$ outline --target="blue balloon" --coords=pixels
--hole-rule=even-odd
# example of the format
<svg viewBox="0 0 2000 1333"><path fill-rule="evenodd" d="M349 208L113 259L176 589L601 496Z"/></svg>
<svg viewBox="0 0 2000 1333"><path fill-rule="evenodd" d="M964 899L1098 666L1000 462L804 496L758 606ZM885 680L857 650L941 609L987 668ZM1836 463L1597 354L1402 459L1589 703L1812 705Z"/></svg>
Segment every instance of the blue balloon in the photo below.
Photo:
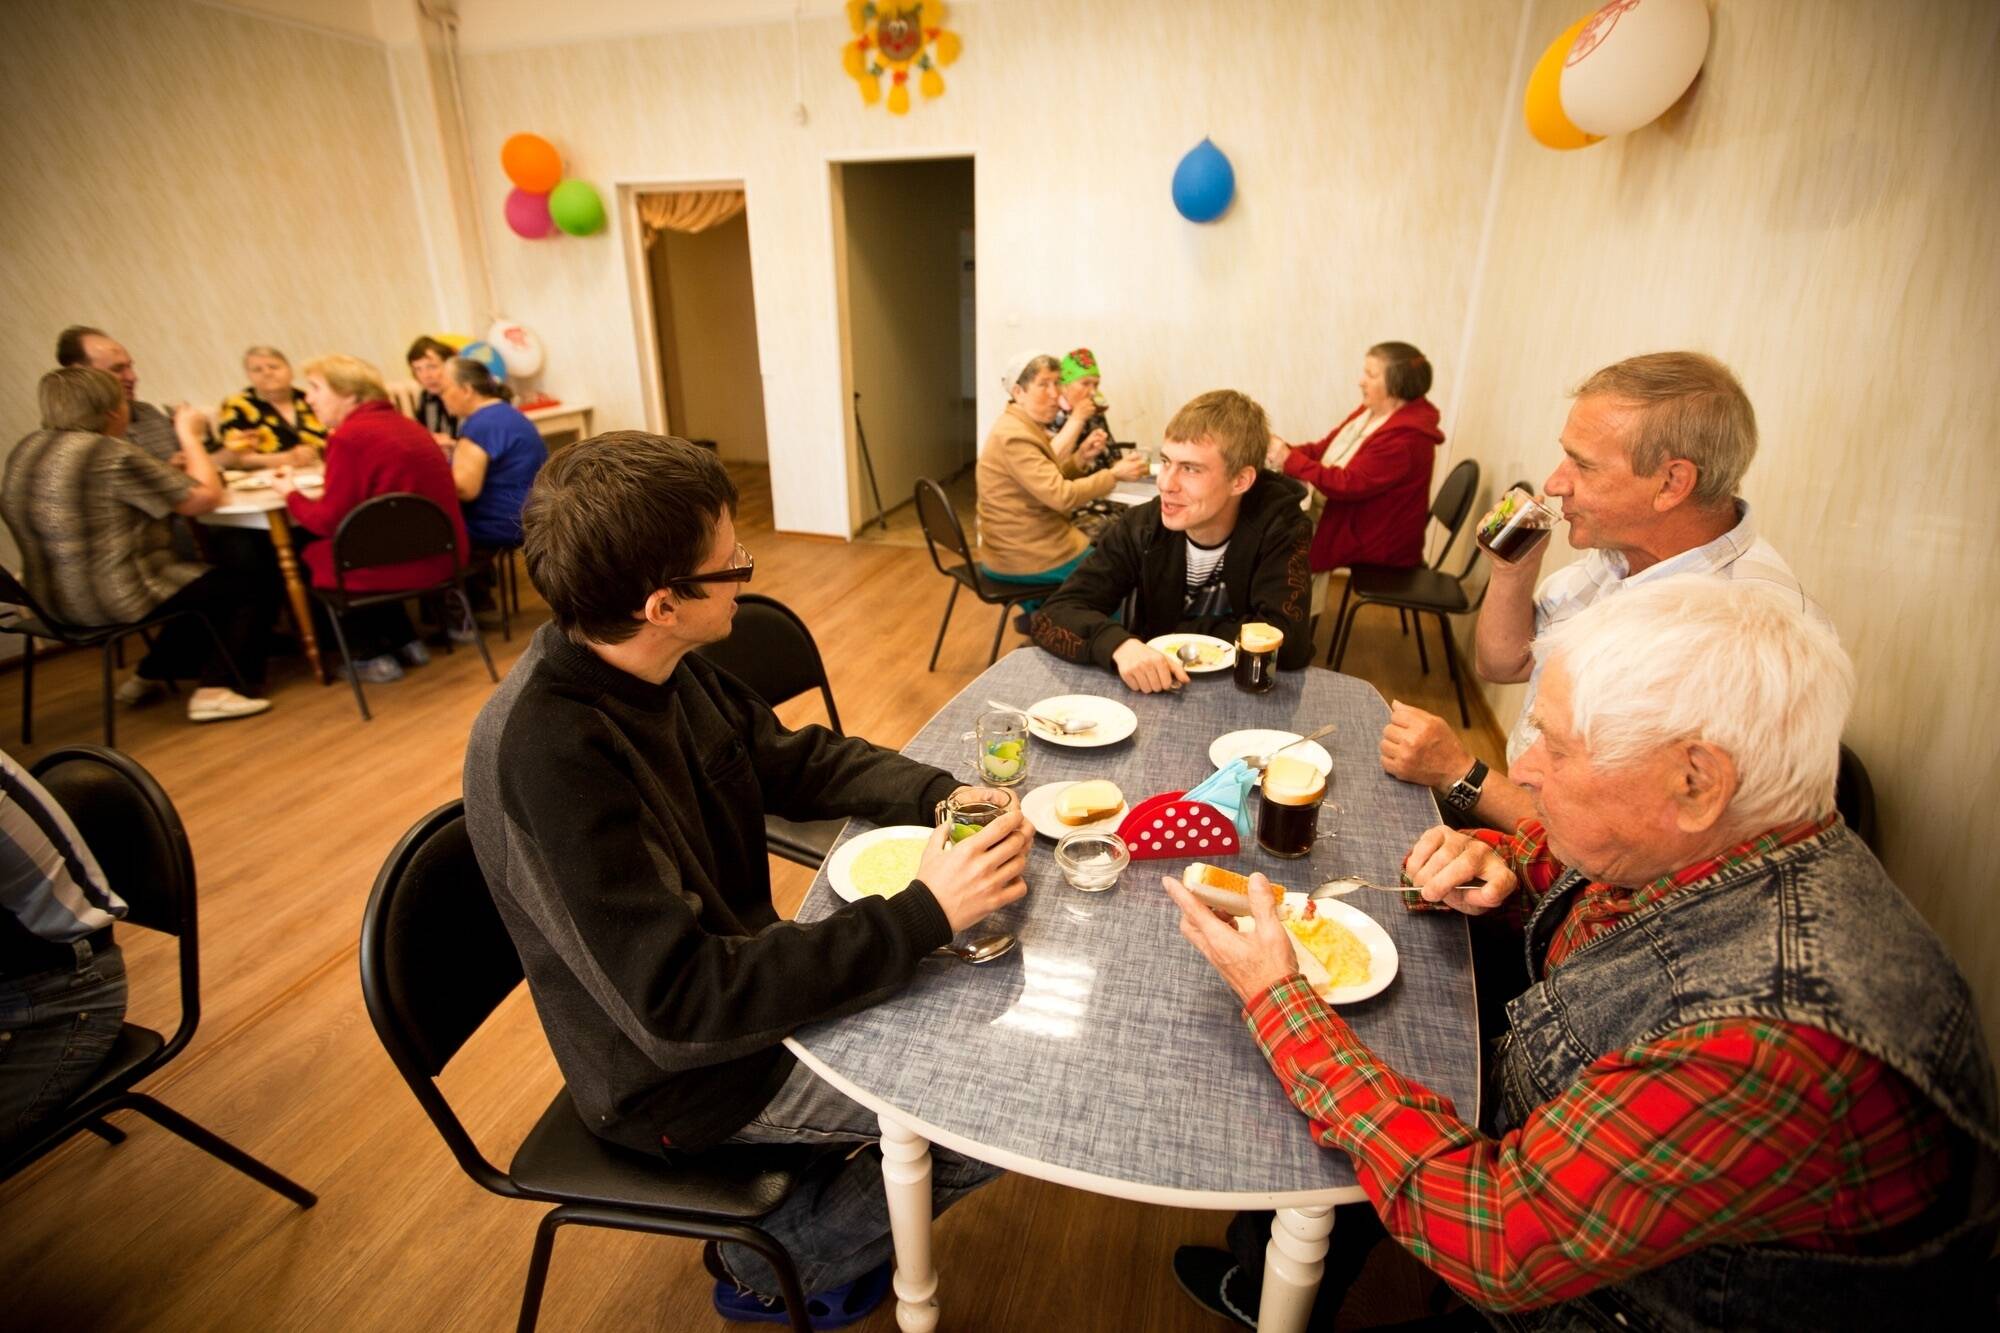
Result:
<svg viewBox="0 0 2000 1333"><path fill-rule="evenodd" d="M481 340L468 343L457 355L482 363L491 371L495 378L504 381L507 377L507 369L504 359L499 351L486 341Z"/></svg>
<svg viewBox="0 0 2000 1333"><path fill-rule="evenodd" d="M1172 192L1175 207L1187 220L1205 224L1220 216L1230 204L1235 189L1235 178L1233 168L1227 157L1209 139L1205 138L1181 159L1173 175Z"/></svg>

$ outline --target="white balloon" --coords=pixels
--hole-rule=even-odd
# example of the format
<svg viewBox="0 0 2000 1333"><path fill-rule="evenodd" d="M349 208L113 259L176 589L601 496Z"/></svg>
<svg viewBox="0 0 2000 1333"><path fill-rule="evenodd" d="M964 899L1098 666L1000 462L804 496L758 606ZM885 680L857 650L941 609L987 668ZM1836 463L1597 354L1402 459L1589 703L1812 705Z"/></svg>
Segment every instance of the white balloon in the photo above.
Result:
<svg viewBox="0 0 2000 1333"><path fill-rule="evenodd" d="M512 321L501 319L494 322L488 330L485 341L500 353L510 377L524 377L536 375L543 365L544 349L537 336L523 326Z"/></svg>
<svg viewBox="0 0 2000 1333"><path fill-rule="evenodd" d="M1613 0L1597 11L1576 38L1561 74L1559 90L1563 112L1580 130L1602 136L1625 134L1653 121L1683 95L1701 68L1709 41L1710 15L1703 0Z"/></svg>

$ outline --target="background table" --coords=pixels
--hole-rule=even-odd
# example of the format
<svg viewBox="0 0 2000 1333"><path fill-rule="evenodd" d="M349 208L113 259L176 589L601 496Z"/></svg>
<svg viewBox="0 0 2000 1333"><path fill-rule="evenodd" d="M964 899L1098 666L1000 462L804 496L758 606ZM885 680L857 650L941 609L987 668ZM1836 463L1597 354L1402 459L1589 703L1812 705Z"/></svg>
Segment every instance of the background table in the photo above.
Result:
<svg viewBox="0 0 2000 1333"><path fill-rule="evenodd" d="M308 592L291 537L284 497L274 488L246 490L228 487L223 505L198 517L198 521L213 526L250 528L269 532L301 644L316 677L324 677ZM316 474L301 474L294 478L309 498L317 498L322 478Z"/></svg>
<svg viewBox="0 0 2000 1333"><path fill-rule="evenodd" d="M1291 1322L1270 1309L1274 1287L1303 1323L1325 1250L1329 1205L1361 1198L1347 1156L1316 1145L1247 1032L1235 996L1177 931L1178 912L1158 883L1184 861L1134 861L1115 890L1093 895L1070 890L1053 863L1050 841L1038 837L1029 862L1029 895L974 930L1009 929L1022 941L1012 956L977 969L947 958L927 961L906 991L871 1010L802 1029L788 1043L809 1066L883 1117L885 1166L897 1228L899 1321L906 1330L934 1327L928 1232L927 1139L1008 1169L1118 1197L1195 1208L1278 1208L1293 1234L1273 1239L1279 1282L1266 1281L1267 1328ZM1235 690L1227 672L1198 678L1181 692L1147 696L1127 691L1114 675L1024 648L989 668L924 727L905 752L963 775L969 772L966 733L989 696L1024 705L1058 693L1097 693L1120 699L1139 716L1135 737L1110 747L1082 750L1034 740L1025 791L1046 781L1109 777L1133 803L1157 792L1190 788L1213 771L1205 752L1216 735L1251 726L1306 732L1331 720L1341 729L1323 742L1336 761L1328 798L1344 807L1338 838L1320 841L1310 858L1287 862L1252 848L1220 864L1304 889L1338 873L1393 883L1409 845L1438 818L1430 792L1386 777L1376 754L1387 707L1367 683L1319 669L1282 673L1276 690L1258 697ZM1455 914L1408 912L1393 894L1357 894L1344 900L1380 921L1398 945L1400 974L1382 995L1341 1011L1365 1041L1395 1067L1451 1099L1467 1120L1478 1117L1476 1020L1465 922ZM841 907L821 871L798 916L813 921ZM906 1214L920 1201L922 1233ZM841 840L870 826L853 820Z"/></svg>

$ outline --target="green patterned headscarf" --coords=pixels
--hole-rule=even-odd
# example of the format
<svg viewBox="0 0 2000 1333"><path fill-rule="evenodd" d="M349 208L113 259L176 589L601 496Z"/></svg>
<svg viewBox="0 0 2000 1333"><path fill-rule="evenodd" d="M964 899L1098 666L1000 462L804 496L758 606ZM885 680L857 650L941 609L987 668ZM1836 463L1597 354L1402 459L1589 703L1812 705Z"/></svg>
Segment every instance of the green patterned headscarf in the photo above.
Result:
<svg viewBox="0 0 2000 1333"><path fill-rule="evenodd" d="M1066 386L1084 377L1101 377L1101 372L1093 353L1087 348L1078 348L1065 355L1060 362L1060 384Z"/></svg>

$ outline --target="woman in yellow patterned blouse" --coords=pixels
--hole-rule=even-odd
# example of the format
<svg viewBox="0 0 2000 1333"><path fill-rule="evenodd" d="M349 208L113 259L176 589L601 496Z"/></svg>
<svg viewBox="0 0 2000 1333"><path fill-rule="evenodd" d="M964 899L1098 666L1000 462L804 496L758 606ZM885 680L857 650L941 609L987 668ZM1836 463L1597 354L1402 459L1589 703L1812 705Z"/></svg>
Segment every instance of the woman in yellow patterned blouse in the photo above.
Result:
<svg viewBox="0 0 2000 1333"><path fill-rule="evenodd" d="M326 429L315 415L302 392L294 387L292 367L283 353L271 346L250 347L243 359L250 386L224 401L216 427L223 442L221 461L228 467L248 469L319 465L326 440Z"/></svg>

